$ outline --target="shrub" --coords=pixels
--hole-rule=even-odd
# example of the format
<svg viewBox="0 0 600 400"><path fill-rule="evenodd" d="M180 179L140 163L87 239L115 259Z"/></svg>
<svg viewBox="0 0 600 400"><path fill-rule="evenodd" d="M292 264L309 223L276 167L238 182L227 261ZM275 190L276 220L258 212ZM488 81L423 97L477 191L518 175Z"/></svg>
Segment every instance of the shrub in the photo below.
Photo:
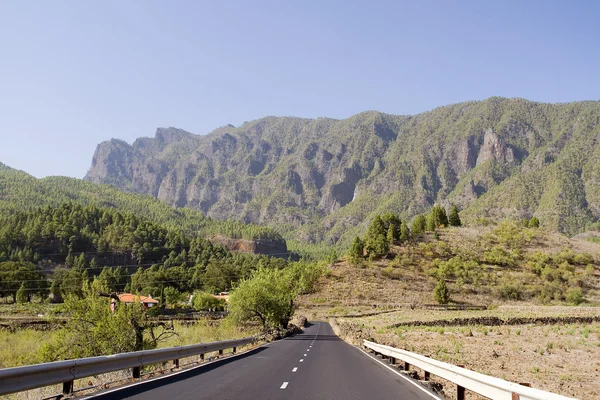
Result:
<svg viewBox="0 0 600 400"><path fill-rule="evenodd" d="M203 292L196 292L193 296L192 302L194 309L201 311L210 311L215 310L215 311L224 309L225 305L225 301L222 299L218 299L213 296L209 293Z"/></svg>
<svg viewBox="0 0 600 400"><path fill-rule="evenodd" d="M524 293L521 285L517 283L505 283L498 287L498 294L502 299L509 300L523 300L524 296Z"/></svg>
<svg viewBox="0 0 600 400"><path fill-rule="evenodd" d="M571 288L567 291L566 295L566 299L567 303L574 305L579 305L585 301L584 296L583 298L582 290L579 288Z"/></svg>

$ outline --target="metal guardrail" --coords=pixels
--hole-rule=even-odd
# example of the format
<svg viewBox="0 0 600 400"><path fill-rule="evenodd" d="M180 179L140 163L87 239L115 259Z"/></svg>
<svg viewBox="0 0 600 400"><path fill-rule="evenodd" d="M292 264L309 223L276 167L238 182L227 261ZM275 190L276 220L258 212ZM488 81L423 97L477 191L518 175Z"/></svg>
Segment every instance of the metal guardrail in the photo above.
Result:
<svg viewBox="0 0 600 400"><path fill-rule="evenodd" d="M133 378L140 378L141 367L152 364L173 361L175 366L179 367L179 359L197 355L205 356L204 354L218 351L221 355L225 349L232 348L234 354L237 347L256 342L254 337L209 343L134 352L46 363L28 366L0 369L0 395L4 395L56 384L63 384L63 394L72 394L74 380L110 372L131 368Z"/></svg>
<svg viewBox="0 0 600 400"><path fill-rule="evenodd" d="M390 357L394 364L398 359L404 361L404 369L407 370L412 365L424 371L425 380L429 380L429 375L433 374L457 385L457 400L464 400L464 393L466 389L494 400L566 400L571 398L556 394L532 388L486 375L457 366L436 360L414 353L364 340L364 344L366 348L384 356Z"/></svg>

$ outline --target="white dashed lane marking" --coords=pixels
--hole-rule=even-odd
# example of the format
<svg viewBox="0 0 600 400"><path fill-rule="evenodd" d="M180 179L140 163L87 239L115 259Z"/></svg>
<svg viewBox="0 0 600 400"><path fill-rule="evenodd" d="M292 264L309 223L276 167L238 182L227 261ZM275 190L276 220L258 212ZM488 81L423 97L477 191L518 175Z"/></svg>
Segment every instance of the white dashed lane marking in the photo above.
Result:
<svg viewBox="0 0 600 400"><path fill-rule="evenodd" d="M305 359L300 359L299 362L303 362L304 360Z"/></svg>
<svg viewBox="0 0 600 400"><path fill-rule="evenodd" d="M288 382L283 382L283 383L280 388L281 389L286 389L287 385L288 387Z"/></svg>
<svg viewBox="0 0 600 400"><path fill-rule="evenodd" d="M298 367L294 367L292 371L292 372L296 372L298 369Z"/></svg>

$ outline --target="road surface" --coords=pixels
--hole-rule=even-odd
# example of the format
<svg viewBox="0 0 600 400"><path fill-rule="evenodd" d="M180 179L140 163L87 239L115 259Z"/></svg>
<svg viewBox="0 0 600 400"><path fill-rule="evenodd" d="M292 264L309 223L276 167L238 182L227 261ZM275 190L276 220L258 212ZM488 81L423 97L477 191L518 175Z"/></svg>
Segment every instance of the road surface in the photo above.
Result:
<svg viewBox="0 0 600 400"><path fill-rule="evenodd" d="M123 399L147 400L240 399L332 400L377 399L429 400L437 398L419 385L395 372L337 337L328 323L315 322L301 334L280 341L274 342L245 354L160 379L141 383L115 391L102 393L93 398L102 400Z"/></svg>

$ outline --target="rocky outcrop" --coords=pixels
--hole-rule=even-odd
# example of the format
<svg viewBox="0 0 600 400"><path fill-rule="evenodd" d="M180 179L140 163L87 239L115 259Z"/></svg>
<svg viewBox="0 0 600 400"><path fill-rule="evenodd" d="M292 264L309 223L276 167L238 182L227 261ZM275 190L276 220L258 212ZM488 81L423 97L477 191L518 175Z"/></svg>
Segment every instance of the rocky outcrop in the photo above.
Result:
<svg viewBox="0 0 600 400"><path fill-rule="evenodd" d="M221 245L232 251L242 252L256 254L262 254L283 257L288 257L288 252L285 240L263 239L248 240L240 239L233 239L219 235L210 238L211 242Z"/></svg>

